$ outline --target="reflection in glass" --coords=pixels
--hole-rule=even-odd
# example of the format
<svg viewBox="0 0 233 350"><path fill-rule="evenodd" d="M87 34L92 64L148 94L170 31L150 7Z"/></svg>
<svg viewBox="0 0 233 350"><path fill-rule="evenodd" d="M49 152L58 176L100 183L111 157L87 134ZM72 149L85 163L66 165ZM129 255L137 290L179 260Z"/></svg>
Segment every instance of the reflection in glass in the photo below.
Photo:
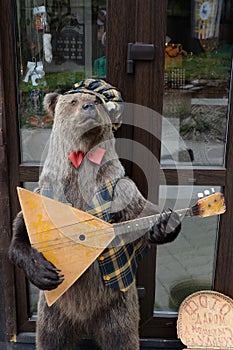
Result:
<svg viewBox="0 0 233 350"><path fill-rule="evenodd" d="M169 149L169 142L178 143L173 151L176 155L172 159L177 159L176 163L186 165L184 160L188 157L194 166L223 166L225 146L230 76L232 56L233 40L232 34L233 26L233 0L202 0L180 1L168 0L167 15L167 31L165 51L165 79L163 109L163 115L175 125L185 143L185 150L179 144L176 139L163 141L168 143L167 149ZM172 165L175 163L168 160L168 156L162 148L161 159L163 165ZM162 136L166 138L167 130L163 129ZM185 159L183 158L185 151Z"/></svg>
<svg viewBox="0 0 233 350"><path fill-rule="evenodd" d="M19 118L21 133L21 144L22 162L40 162L42 153L48 139L53 121L51 117L45 113L43 105L44 94L57 90L64 91L70 88L74 83L86 78L97 77L104 78L106 73L105 43L106 37L106 1L100 0L96 1L86 0L49 0L45 2L41 0L16 0L16 10L17 19L16 23L17 43L18 88Z"/></svg>
<svg viewBox="0 0 233 350"><path fill-rule="evenodd" d="M182 230L177 239L173 242L169 244L157 246L156 279L155 312L176 312L184 298L195 291L206 289L211 289L214 272L215 256L216 236L218 224L218 216L206 217L208 218L192 217L185 217L182 221ZM165 208L180 208L194 205L198 198L198 193L203 193L206 187L170 186L160 186L160 204L162 202ZM213 189L218 192L220 188Z"/></svg>

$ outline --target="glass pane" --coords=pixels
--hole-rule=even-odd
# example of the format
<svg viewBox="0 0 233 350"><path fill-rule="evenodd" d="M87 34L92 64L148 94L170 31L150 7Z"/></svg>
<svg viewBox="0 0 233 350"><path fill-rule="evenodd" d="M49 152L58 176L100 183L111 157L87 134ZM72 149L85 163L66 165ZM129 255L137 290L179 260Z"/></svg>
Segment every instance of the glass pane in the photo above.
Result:
<svg viewBox="0 0 233 350"><path fill-rule="evenodd" d="M106 1L102 0L93 1L89 0L47 0L45 5L44 0L16 0L17 16L16 26L17 40L18 86L19 116L22 162L39 163L44 147L48 140L53 120L45 112L43 106L43 99L45 94L52 91L69 89L74 83L88 77L105 77L106 65L105 49L106 7Z"/></svg>
<svg viewBox="0 0 233 350"><path fill-rule="evenodd" d="M215 166L220 167L224 166L224 158L227 118L229 102L229 88L232 59L233 35L233 0L168 0L167 15L167 31L165 51L165 79L163 109L163 116L170 121L170 138L167 137L166 123L163 127L162 138L164 145L161 152L161 164L169 166L176 164L187 165L185 161L191 161L194 166ZM183 139L185 146L180 145L178 134Z"/></svg>
<svg viewBox="0 0 233 350"><path fill-rule="evenodd" d="M218 220L218 216L202 218L195 216L191 217L185 217L182 221L182 229L177 239L173 242L169 244L157 246L156 282L155 313L160 312L165 313L177 311L180 304L186 296L198 290L211 289L214 271L215 257L215 249L217 236ZM195 205L198 198L198 193L203 193L207 187L169 186L160 186L160 208L186 208ZM213 189L218 192L220 188Z"/></svg>

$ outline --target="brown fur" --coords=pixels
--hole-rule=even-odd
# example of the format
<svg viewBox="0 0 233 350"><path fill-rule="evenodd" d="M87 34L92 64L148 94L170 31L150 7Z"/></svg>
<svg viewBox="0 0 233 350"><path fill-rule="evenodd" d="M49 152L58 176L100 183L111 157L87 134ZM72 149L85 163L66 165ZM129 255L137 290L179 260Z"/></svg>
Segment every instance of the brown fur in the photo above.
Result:
<svg viewBox="0 0 233 350"><path fill-rule="evenodd" d="M67 95L48 94L45 98L45 106L48 112L54 116L54 124L51 136L48 154L40 177L39 186L50 185L53 190L55 198L65 197L75 207L84 211L97 188L105 183L106 178L114 179L121 178L115 189L112 206L112 210L115 214L115 221L123 221L135 218L140 215L147 215L157 212L157 208L145 200L131 180L124 177L124 170L116 154L114 138L109 117L102 105L96 104L94 109L87 112L82 108L85 103L96 103L95 95L76 93ZM50 308L46 304L43 292L40 293L37 328L37 350L56 350L75 349L75 345L83 334L93 335L102 350L139 350L138 324L139 320L139 313L137 292L135 282L128 291L124 293L104 286L97 262L94 262L91 266L67 292ZM41 289L51 289L63 281L56 268L44 259L42 255L30 247L22 215L20 213L14 224L14 234L10 249L10 257L13 262L24 269L29 279ZM77 171L67 158L72 151L82 150L85 154L97 145L106 150L103 163L99 166L93 165L89 160L84 160L81 166ZM156 224L150 234L155 242L164 243L177 237L180 227L174 229L179 223L177 217L172 232L167 233L166 228L169 217L168 214L165 218Z"/></svg>

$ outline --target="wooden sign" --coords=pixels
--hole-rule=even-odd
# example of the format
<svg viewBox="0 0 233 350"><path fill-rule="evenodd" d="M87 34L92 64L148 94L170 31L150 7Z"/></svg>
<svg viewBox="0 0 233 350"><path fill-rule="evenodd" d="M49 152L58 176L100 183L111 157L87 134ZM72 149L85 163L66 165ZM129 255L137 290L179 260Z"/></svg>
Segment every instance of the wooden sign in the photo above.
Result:
<svg viewBox="0 0 233 350"><path fill-rule="evenodd" d="M32 246L42 253L48 261L52 262L61 272L64 276L64 280L56 289L49 291L44 291L48 305L51 306L61 295L65 293L68 289L86 270L97 258L115 237L112 225L93 216L70 206L53 200L22 188L18 188L18 194L29 238ZM96 237L96 230L98 230L98 237Z"/></svg>
<svg viewBox="0 0 233 350"><path fill-rule="evenodd" d="M200 291L188 296L181 304L178 315L177 328L178 337L182 342L185 345L189 348L196 349L202 348L209 349L233 349L233 300L230 298L220 293L213 291Z"/></svg>

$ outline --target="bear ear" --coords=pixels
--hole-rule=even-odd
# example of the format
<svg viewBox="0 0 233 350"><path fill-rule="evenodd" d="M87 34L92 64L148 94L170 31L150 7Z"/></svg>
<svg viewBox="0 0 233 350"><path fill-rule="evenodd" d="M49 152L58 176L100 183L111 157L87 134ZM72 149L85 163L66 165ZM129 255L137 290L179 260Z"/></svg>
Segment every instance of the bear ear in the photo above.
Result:
<svg viewBox="0 0 233 350"><path fill-rule="evenodd" d="M49 93L45 95L44 100L44 107L46 112L52 117L54 116L55 109L56 103L57 105L58 98L60 95L60 94L53 92L55 93Z"/></svg>

